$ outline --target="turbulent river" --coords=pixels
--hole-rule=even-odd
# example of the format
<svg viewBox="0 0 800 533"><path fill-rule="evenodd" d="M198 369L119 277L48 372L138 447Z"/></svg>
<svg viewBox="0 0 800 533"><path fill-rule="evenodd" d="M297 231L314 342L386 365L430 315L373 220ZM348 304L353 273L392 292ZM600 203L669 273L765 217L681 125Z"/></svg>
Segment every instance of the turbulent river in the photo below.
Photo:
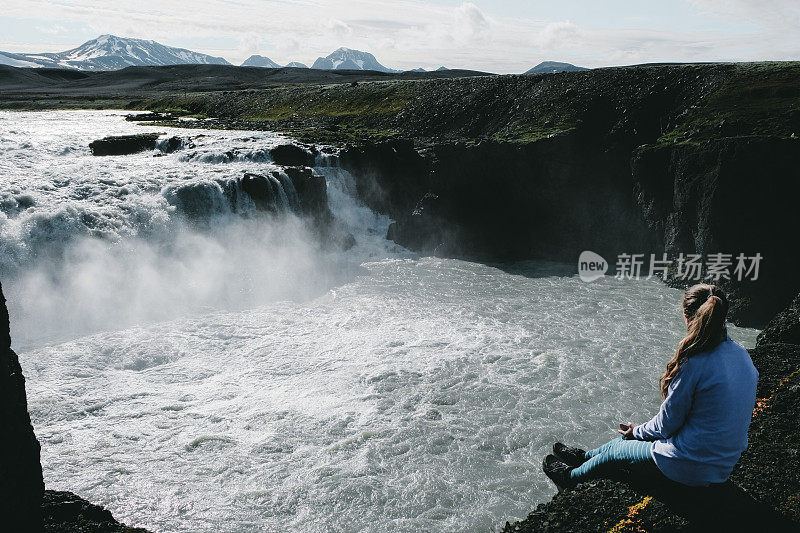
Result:
<svg viewBox="0 0 800 533"><path fill-rule="evenodd" d="M0 274L10 307L13 339L26 374L29 407L41 448L46 487L73 491L110 509L119 520L158 531L489 531L524 515L555 492L539 465L554 440L594 447L612 437L618 421L645 421L660 405L655 382L684 328L679 309L680 292L653 281L603 279L587 284L578 279L575 266L540 262L494 265L418 256L383 239L390 221L358 203L350 175L320 160L316 171L326 176L331 211L355 237L357 245L345 252L323 248L291 209L275 217L255 212L245 203L232 211L217 184L221 180L274 168L267 149L288 140L271 133L183 130L131 124L118 112L0 113ZM87 143L103 136L149 131L191 138L191 144L171 154L154 151L125 156L92 157ZM731 336L745 346L753 346L756 331L730 327Z"/></svg>

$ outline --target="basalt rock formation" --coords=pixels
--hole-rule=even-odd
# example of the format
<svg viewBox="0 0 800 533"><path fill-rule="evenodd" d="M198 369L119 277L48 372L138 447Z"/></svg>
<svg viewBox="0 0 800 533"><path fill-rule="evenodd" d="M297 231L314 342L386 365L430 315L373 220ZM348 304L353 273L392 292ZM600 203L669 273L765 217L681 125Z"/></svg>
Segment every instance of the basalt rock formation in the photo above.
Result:
<svg viewBox="0 0 800 533"><path fill-rule="evenodd" d="M127 155L148 150L153 150L156 146L159 135L158 133L146 133L133 135L111 136L91 142L89 147L93 155L98 156L121 155Z"/></svg>
<svg viewBox="0 0 800 533"><path fill-rule="evenodd" d="M43 477L40 462L40 446L34 432L28 412L24 378L18 357L11 347L9 317L0 285L0 425L3 429L3 436L0 440L0 523L6 524L10 531L35 531L41 527L41 505L44 489Z"/></svg>
<svg viewBox="0 0 800 533"><path fill-rule="evenodd" d="M98 156L123 155L128 155L144 151L152 150L158 147L162 153L171 153L184 147L184 140L176 135L159 141L160 133L147 133L142 134L115 136L109 136L92 142L88 145L93 155Z"/></svg>
<svg viewBox="0 0 800 533"><path fill-rule="evenodd" d="M659 239L658 250L677 258L680 253L705 255L720 252L731 254L731 279L719 279L732 296L731 318L762 326L800 289L800 280L793 273L800 261L800 249L790 243L787 233L800 226L800 214L793 202L800 194L800 142L794 139L760 136L713 140L696 145L648 146L637 149L632 159L635 196L648 225ZM733 273L739 253L749 257L762 256L758 273L752 272L740 282Z"/></svg>
<svg viewBox="0 0 800 533"><path fill-rule="evenodd" d="M580 136L567 134L529 144L521 144L486 141L471 145L461 143L436 145L418 154L407 142L391 142L373 147L363 146L344 150L339 161L356 177L360 195L368 205L396 219L389 236L400 244L422 252L502 260L541 258L574 262L582 250L589 249L608 257L626 250L654 249L656 241L635 204L632 192L633 184L627 161L614 151L587 143Z"/></svg>
<svg viewBox="0 0 800 533"><path fill-rule="evenodd" d="M352 142L341 151L339 163L353 174L364 202L395 219L388 237L419 252L493 260L519 260L535 258L574 262L582 250L591 250L605 257L613 270L618 254L643 254L643 274L648 275L650 254L659 259L666 252L674 267L680 254L699 254L707 265L710 254L730 254L729 278L711 279L725 286L732 298L731 319L738 324L762 327L800 288L800 277L794 275L800 252L786 234L800 226L800 211L792 206L800 188L800 113L791 110L800 74L797 66L738 65L690 66L657 66L558 74L527 80L514 78L464 80L451 88L452 105L445 103L444 87L433 83L397 115L402 131L415 129L418 138ZM762 258L756 280L754 271L740 278L734 274L737 255ZM421 102L431 100L426 113Z"/></svg>
<svg viewBox="0 0 800 533"><path fill-rule="evenodd" d="M274 162L279 165L288 166L314 166L316 151L293 144L277 145L269 151Z"/></svg>
<svg viewBox="0 0 800 533"><path fill-rule="evenodd" d="M388 238L419 252L495 260L543 259L575 262L582 250L591 250L605 257L612 267L620 253L642 253L644 258L643 273L648 274L650 253L660 259L665 252L675 262L680 254L730 254L730 279L716 279L730 292L733 303L730 317L739 324L763 326L776 311L788 303L786 296L800 290L800 279L792 273L800 260L800 251L788 241L785 232L800 226L800 212L791 205L800 192L800 180L790 179L800 167L800 142L792 139L751 138L711 141L698 145L673 145L641 147L630 153L625 146L597 145L581 133L569 133L527 144L486 141L475 144L441 144L418 151L408 142L396 141L347 147L340 155L340 163L354 175L361 198L373 208L395 218ZM761 254L760 269L738 279L734 271L739 253L749 259ZM782 195L764 181L780 183ZM770 176L758 179L767 167Z"/></svg>

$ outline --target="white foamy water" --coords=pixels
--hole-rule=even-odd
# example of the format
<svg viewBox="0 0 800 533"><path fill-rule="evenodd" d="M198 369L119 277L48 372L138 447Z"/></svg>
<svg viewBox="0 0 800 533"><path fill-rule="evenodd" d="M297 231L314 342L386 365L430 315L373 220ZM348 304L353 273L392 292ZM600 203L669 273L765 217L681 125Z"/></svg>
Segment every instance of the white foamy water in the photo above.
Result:
<svg viewBox="0 0 800 533"><path fill-rule="evenodd" d="M541 459L555 440L593 447L612 437L618 421L645 421L659 406L656 381L684 328L679 309L680 292L655 282L605 279L583 284L572 266L538 262L494 266L439 258L419 258L383 240L388 221L356 202L348 175L337 168L319 168L328 178L331 209L356 237L358 245L347 253L322 251L292 214L275 219L223 212L199 226L186 222L167 201L171 186L271 169L268 156L216 157L227 152L257 154L281 139L247 132L203 132L194 149L154 158L152 153L96 159L88 155L87 142L107 134L167 129L137 127L105 112L0 113L0 207L0 246L4 288L10 300L15 339L26 374L31 415L40 441L47 487L76 492L111 509L118 519L157 531L486 531L523 516L555 492L540 470ZM755 331L731 327L731 337L750 347ZM103 220L101 236L84 222L88 212Z"/></svg>

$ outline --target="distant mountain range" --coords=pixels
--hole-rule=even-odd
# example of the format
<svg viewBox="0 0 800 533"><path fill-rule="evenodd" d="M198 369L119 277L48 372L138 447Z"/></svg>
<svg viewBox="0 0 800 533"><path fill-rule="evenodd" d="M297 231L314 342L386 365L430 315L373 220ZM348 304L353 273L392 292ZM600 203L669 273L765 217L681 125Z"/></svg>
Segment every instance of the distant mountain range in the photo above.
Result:
<svg viewBox="0 0 800 533"><path fill-rule="evenodd" d="M555 73L562 72L580 71L589 70L586 68L573 65L574 64L552 61L546 61L540 63L523 74Z"/></svg>
<svg viewBox="0 0 800 533"><path fill-rule="evenodd" d="M226 59L184 49L166 46L151 40L124 38L106 34L86 42L77 48L57 53L22 53L0 52L0 65L8 65L17 67L56 68L97 71L116 70L131 66L160 66L184 64L208 64L231 65ZM390 73L402 72L380 64L372 53L341 47L325 57L320 57L312 63L311 69L338 70L366 70ZM585 68L562 62L545 61L524 73L531 74L586 70ZM253 55L243 62L241 66L269 68L283 68L279 64L265 56ZM284 66L296 68L309 68L305 64L294 61ZM425 72L424 68L414 68L411 72ZM449 70L442 65L436 71Z"/></svg>
<svg viewBox="0 0 800 533"><path fill-rule="evenodd" d="M153 41L129 38L122 38L112 35L102 35L97 38L89 41L76 48L58 53L27 53L21 54L5 52L0 52L0 64L22 67L31 67L62 68L82 70L114 70L132 66L157 66L181 64L215 64L230 65L225 59L195 52L185 49L169 47Z"/></svg>

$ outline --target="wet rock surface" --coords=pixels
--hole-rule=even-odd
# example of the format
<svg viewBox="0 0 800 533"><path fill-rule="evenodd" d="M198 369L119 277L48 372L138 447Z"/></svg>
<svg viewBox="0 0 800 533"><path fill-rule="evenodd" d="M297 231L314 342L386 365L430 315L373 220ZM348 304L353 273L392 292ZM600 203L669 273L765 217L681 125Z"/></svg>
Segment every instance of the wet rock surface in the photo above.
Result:
<svg viewBox="0 0 800 533"><path fill-rule="evenodd" d="M0 285L0 426L2 430L0 441L0 524L4 524L12 530L26 531L35 529L41 522L40 504L44 488L40 457L40 446L34 432L28 412L24 378L18 357L11 347L9 317Z"/></svg>
<svg viewBox="0 0 800 533"><path fill-rule="evenodd" d="M90 143L89 147L93 155L98 156L127 155L149 150L155 149L160 134L156 133L116 136L110 136Z"/></svg>
<svg viewBox="0 0 800 533"><path fill-rule="evenodd" d="M274 162L279 165L290 166L313 166L315 161L315 152L307 148L292 144L280 145L270 149L270 154Z"/></svg>
<svg viewBox="0 0 800 533"><path fill-rule="evenodd" d="M785 230L800 226L800 214L794 206L794 200L800 193L800 141L770 137L741 137L709 141L696 145L670 145L641 147L635 151L631 162L635 195L647 223L659 239L658 250L677 258L680 254L701 254L704 258L713 253L725 253L732 264L730 279L719 279L732 298L730 317L733 321L763 327L775 313L789 303L788 299L800 289L800 279L792 274L800 260L800 249L787 244ZM758 277L733 274L739 253L751 258L759 253L763 258L759 266Z"/></svg>
<svg viewBox="0 0 800 533"><path fill-rule="evenodd" d="M129 527L117 521L109 511L101 506L95 505L70 492L46 490L42 501L43 533L147 533L145 529Z"/></svg>
<svg viewBox="0 0 800 533"><path fill-rule="evenodd" d="M800 345L800 293L788 307L779 313L768 323L766 327L758 336L758 346L777 343L784 343Z"/></svg>

